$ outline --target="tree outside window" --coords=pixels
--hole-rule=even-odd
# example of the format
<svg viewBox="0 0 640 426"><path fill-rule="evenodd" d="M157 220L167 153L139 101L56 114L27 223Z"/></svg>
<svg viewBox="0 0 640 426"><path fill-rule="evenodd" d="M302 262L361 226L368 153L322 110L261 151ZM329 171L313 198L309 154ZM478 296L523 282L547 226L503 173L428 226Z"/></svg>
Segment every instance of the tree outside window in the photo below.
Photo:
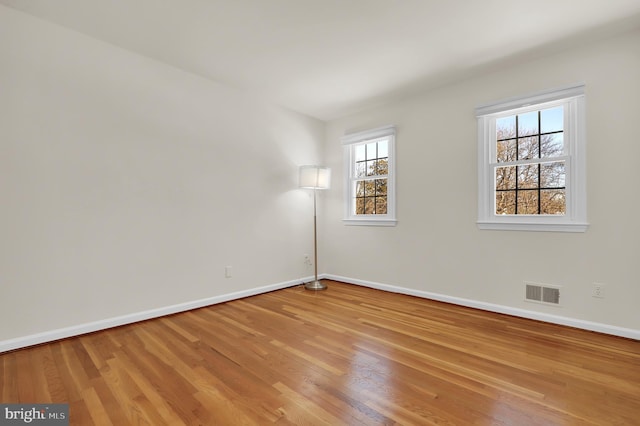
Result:
<svg viewBox="0 0 640 426"><path fill-rule="evenodd" d="M562 215L566 213L565 161L556 159L564 155L564 141L563 106L504 117L496 120L496 162L510 164L496 167L496 214L500 215L511 214L549 214Z"/></svg>

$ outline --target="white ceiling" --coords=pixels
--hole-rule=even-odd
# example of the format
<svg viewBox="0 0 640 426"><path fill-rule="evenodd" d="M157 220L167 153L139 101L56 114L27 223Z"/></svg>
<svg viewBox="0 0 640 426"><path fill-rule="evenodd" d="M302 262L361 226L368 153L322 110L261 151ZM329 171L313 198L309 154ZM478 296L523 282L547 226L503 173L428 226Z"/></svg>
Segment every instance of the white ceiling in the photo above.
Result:
<svg viewBox="0 0 640 426"><path fill-rule="evenodd" d="M285 107L325 120L336 118L418 90L425 90L528 55L552 52L575 43L582 43L640 25L640 0L271 0L0 0L3 4L215 81L253 92Z"/></svg>

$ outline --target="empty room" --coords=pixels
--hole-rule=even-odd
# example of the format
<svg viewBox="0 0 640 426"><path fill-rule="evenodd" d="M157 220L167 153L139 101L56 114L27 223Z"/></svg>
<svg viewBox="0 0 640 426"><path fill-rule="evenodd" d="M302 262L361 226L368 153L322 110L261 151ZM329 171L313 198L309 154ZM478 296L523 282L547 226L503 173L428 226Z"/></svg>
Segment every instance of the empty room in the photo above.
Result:
<svg viewBox="0 0 640 426"><path fill-rule="evenodd" d="M0 0L0 424L97 425L640 425L640 165L640 3L636 0L487 0Z"/></svg>

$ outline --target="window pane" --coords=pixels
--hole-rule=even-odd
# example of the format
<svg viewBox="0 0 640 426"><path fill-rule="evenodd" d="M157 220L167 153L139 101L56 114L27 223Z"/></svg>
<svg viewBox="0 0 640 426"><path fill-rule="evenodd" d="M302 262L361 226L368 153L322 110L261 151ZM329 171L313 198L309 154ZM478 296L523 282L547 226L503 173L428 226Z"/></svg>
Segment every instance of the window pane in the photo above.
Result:
<svg viewBox="0 0 640 426"><path fill-rule="evenodd" d="M365 195L367 197L376 195L376 190L375 181L373 180L368 180L363 182Z"/></svg>
<svg viewBox="0 0 640 426"><path fill-rule="evenodd" d="M375 182L375 191L376 195L387 195L387 179L376 179Z"/></svg>
<svg viewBox="0 0 640 426"><path fill-rule="evenodd" d="M503 139L512 138L516 136L515 129L516 115L500 118L496 120L496 135L498 140Z"/></svg>
<svg viewBox="0 0 640 426"><path fill-rule="evenodd" d="M388 142L387 140L383 140L378 142L378 158L384 158L388 157Z"/></svg>
<svg viewBox="0 0 640 426"><path fill-rule="evenodd" d="M518 180L518 188L538 188L538 172L539 164L531 164L529 165L517 166Z"/></svg>
<svg viewBox="0 0 640 426"><path fill-rule="evenodd" d="M354 173L355 171L355 177L358 178L366 176L366 163L367 162L363 161L355 164L355 168Z"/></svg>
<svg viewBox="0 0 640 426"><path fill-rule="evenodd" d="M516 161L516 139L510 139L506 140L497 142L497 151L496 155L497 159L497 163L498 162Z"/></svg>
<svg viewBox="0 0 640 426"><path fill-rule="evenodd" d="M541 157L548 157L559 156L564 154L564 142L563 133L554 133L556 134L544 135L541 136Z"/></svg>
<svg viewBox="0 0 640 426"><path fill-rule="evenodd" d="M540 195L541 210L541 214L545 214L560 215L565 214L566 210L566 206L565 189L555 189L553 190L541 190Z"/></svg>
<svg viewBox="0 0 640 426"><path fill-rule="evenodd" d="M356 198L355 210L355 214L364 214L364 198Z"/></svg>
<svg viewBox="0 0 640 426"><path fill-rule="evenodd" d="M382 196L380 197L376 197L376 214L387 214L387 198L386 196Z"/></svg>
<svg viewBox="0 0 640 426"><path fill-rule="evenodd" d="M356 182L356 189L355 191L356 197L363 197L365 194L365 181L360 181Z"/></svg>
<svg viewBox="0 0 640 426"><path fill-rule="evenodd" d="M377 158L377 143L373 142L375 143L370 143L366 145L366 159L368 160L372 160Z"/></svg>
<svg viewBox="0 0 640 426"><path fill-rule="evenodd" d="M534 136L532 137L527 137L518 139L518 159L520 160L538 158L539 150L539 136Z"/></svg>
<svg viewBox="0 0 640 426"><path fill-rule="evenodd" d="M538 214L538 190L529 190L521 191L523 190L517 192L517 214Z"/></svg>
<svg viewBox="0 0 640 426"><path fill-rule="evenodd" d="M364 161L365 159L365 146L366 145L362 144L360 145L356 145L354 148L354 160L357 162Z"/></svg>
<svg viewBox="0 0 640 426"><path fill-rule="evenodd" d="M500 215L505 214L515 214L515 191L502 191L500 192L496 192L496 214Z"/></svg>
<svg viewBox="0 0 640 426"><path fill-rule="evenodd" d="M377 174L377 161L375 160L370 160L366 162L366 170L367 168L366 174L369 176L373 176Z"/></svg>
<svg viewBox="0 0 640 426"><path fill-rule="evenodd" d="M530 135L538 133L538 114L537 110L532 112L518 115L518 120L517 124L519 137L524 136Z"/></svg>
<svg viewBox="0 0 640 426"><path fill-rule="evenodd" d="M516 166L509 166L507 167L496 167L496 189L501 190L512 189L516 189Z"/></svg>
<svg viewBox="0 0 640 426"><path fill-rule="evenodd" d="M543 188L557 188L565 186L565 161L559 161L561 162L544 163L540 165L540 186Z"/></svg>
<svg viewBox="0 0 640 426"><path fill-rule="evenodd" d="M563 106L542 110L540 111L541 129L541 133L553 132L558 131L562 131L564 128L563 121L564 119Z"/></svg>
<svg viewBox="0 0 640 426"><path fill-rule="evenodd" d="M375 199L373 198L365 198L365 201L364 214L374 214L375 212L375 202L374 204Z"/></svg>

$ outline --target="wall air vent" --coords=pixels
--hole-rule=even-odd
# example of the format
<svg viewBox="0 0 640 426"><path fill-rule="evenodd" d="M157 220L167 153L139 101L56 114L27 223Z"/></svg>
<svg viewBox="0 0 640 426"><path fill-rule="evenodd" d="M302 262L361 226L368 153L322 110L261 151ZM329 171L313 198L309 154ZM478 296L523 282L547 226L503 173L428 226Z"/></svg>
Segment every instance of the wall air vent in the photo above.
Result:
<svg viewBox="0 0 640 426"><path fill-rule="evenodd" d="M560 293L560 288L544 284L540 284L525 282L525 300L527 301L541 303L546 304L559 305Z"/></svg>

